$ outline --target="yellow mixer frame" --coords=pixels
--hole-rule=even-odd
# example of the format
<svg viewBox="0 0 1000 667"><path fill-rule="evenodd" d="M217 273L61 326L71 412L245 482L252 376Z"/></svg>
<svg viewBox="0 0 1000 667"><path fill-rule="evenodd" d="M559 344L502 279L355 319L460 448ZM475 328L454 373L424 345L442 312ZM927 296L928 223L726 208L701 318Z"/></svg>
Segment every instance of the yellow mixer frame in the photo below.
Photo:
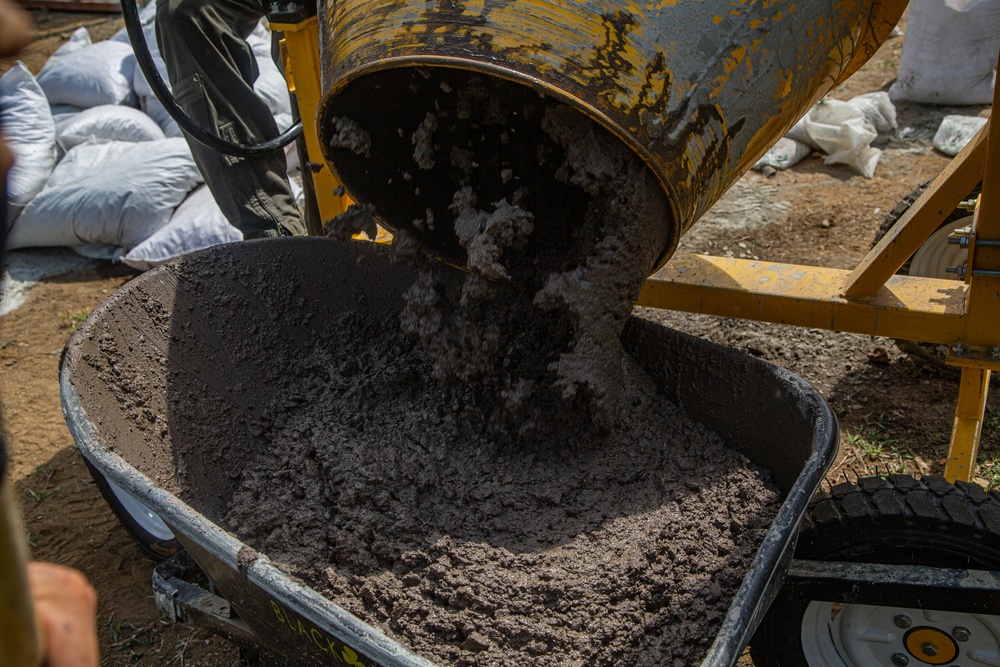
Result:
<svg viewBox="0 0 1000 667"><path fill-rule="evenodd" d="M847 270L697 254L677 254L647 281L636 305L665 309L949 345L948 363L961 367L961 380L944 477L949 481L971 481L974 473L991 372L1000 369L1000 130L993 132L990 121L932 183L855 269ZM314 16L297 24L272 24L284 34L282 49L289 88L297 97L300 110L317 109L322 96L318 19ZM949 214L961 206L973 212L972 228L955 232L969 252L965 264L955 269L963 281L895 274L912 254L939 228ZM314 118L305 118L304 131L321 218L326 221L347 209L351 199L337 194L339 182L323 159ZM969 194L981 183L983 193L968 201ZM995 109L1000 96L994 94Z"/></svg>

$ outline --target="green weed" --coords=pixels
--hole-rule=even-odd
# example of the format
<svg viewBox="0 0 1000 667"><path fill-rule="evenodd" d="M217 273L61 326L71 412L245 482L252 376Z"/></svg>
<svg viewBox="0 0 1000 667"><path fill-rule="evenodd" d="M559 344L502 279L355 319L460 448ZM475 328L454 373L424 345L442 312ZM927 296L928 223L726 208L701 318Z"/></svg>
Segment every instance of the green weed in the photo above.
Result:
<svg viewBox="0 0 1000 667"><path fill-rule="evenodd" d="M159 630L151 626L142 626L126 621L118 620L112 612L106 622L111 636L113 649L123 652L127 652L129 664L135 665L141 661L150 648L162 644L163 638Z"/></svg>
<svg viewBox="0 0 1000 667"><path fill-rule="evenodd" d="M83 323L89 315L89 311L85 310L82 310L60 315L60 322L62 327L70 329L70 333L75 333Z"/></svg>

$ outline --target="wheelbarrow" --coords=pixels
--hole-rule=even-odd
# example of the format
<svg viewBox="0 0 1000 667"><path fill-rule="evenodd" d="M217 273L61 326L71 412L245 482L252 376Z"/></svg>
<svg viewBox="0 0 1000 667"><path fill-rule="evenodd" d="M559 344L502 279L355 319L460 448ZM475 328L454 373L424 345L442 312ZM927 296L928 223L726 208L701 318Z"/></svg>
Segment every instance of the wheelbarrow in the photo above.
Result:
<svg viewBox="0 0 1000 667"><path fill-rule="evenodd" d="M219 298L251 301L256 312L281 324L305 355L339 313L360 307L394 312L402 307L402 293L413 277L410 270L391 263L385 246L359 242L341 244L327 239L303 238L258 241L211 248L141 275L111 296L93 312L68 345L61 373L62 403L69 428L106 496L131 533L156 556L180 552L156 568L153 579L156 604L173 620L189 619L295 665L356 664L412 667L431 663L278 569L272 562L217 525L219 514L249 454L239 449L240 433L218 431L216 415L268 399L258 391L277 372L264 340L257 355L219 356L233 330L231 317L219 311ZM838 438L837 422L823 398L804 381L777 366L634 317L623 333L624 348L655 378L666 399L719 435L726 445L767 470L784 499L730 605L702 665L734 665L782 583L803 513L835 454ZM141 376L148 395L118 395L106 372L119 377ZM184 395L196 397L202 419L191 419L176 402ZM213 448L212 456L199 456L199 467L190 466L191 452ZM127 345L131 353L117 356L109 369L109 350ZM303 303L317 306L305 316Z"/></svg>

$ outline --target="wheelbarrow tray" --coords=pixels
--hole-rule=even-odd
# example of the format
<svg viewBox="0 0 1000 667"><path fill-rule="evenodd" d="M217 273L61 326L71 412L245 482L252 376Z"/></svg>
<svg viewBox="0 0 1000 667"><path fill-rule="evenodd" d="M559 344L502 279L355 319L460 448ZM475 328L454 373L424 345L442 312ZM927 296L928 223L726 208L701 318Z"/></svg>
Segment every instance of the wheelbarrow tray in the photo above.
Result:
<svg viewBox="0 0 1000 667"><path fill-rule="evenodd" d="M231 292L256 303L261 317L275 318L303 350L344 310L360 307L397 312L413 273L390 262L385 247L364 243L342 244L325 239L305 238L255 241L207 249L145 273L118 290L92 313L69 343L61 372L61 394L65 418L80 450L95 468L164 521L260 644L295 665L358 664L408 667L433 664L291 577L207 517L218 517L236 483L234 470L251 457L228 442L232 433L215 434L222 442L211 466L185 467L183 450L202 445L214 413L267 398L245 378L282 371L270 367L265 341L256 358L226 359L227 339L241 325L208 298ZM768 471L784 499L731 604L702 666L733 666L780 587L807 504L834 457L838 440L837 421L820 393L792 373L744 354L633 316L622 335L625 348L657 380L667 400L720 436L724 443ZM97 376L107 344L130 346L131 354L116 360L115 373L145 375L149 396L115 397ZM174 390L198 392L207 424L173 418L164 387L169 383ZM279 286L258 292L246 287L250 273L255 285ZM157 422L161 437L148 437L153 428L138 421ZM186 475L186 492L180 493L179 474Z"/></svg>

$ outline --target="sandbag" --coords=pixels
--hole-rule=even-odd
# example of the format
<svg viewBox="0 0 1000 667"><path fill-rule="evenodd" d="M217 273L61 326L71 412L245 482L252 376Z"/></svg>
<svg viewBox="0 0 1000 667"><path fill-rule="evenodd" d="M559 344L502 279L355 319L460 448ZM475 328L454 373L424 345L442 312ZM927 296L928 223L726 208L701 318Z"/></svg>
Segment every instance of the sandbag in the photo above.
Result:
<svg viewBox="0 0 1000 667"><path fill-rule="evenodd" d="M182 132L177 124L156 97L151 95L147 97L142 97L140 101L140 108L156 122L163 132L166 137L183 137Z"/></svg>
<svg viewBox="0 0 1000 667"><path fill-rule="evenodd" d="M201 186L192 192L176 210L167 224L143 242L121 257L120 261L137 270L147 270L187 253L220 244L243 240L242 232L229 224L207 186Z"/></svg>
<svg viewBox="0 0 1000 667"><path fill-rule="evenodd" d="M135 104L136 99L132 89L132 81L135 64L135 57L129 44L109 40L91 44L85 28L80 28L73 36L70 41L54 53L38 75L38 82L51 104L68 104L86 108L109 104Z"/></svg>
<svg viewBox="0 0 1000 667"><path fill-rule="evenodd" d="M80 113L85 110L74 105L59 104L55 105L50 105L50 111L58 129L59 124L66 121L71 117Z"/></svg>
<svg viewBox="0 0 1000 667"><path fill-rule="evenodd" d="M16 160L7 178L7 199L12 218L41 191L56 164L56 137L54 121L46 98L40 86L24 64L19 61L0 78L0 123L7 143Z"/></svg>
<svg viewBox="0 0 1000 667"><path fill-rule="evenodd" d="M879 134L860 109L845 102L836 100L824 100L816 104L785 136L794 139L826 153L825 164L846 164L867 178L872 178L881 154L880 150L869 145Z"/></svg>
<svg viewBox="0 0 1000 667"><path fill-rule="evenodd" d="M983 117L977 117L958 115L948 115L943 118L933 139L933 145L938 151L950 156L956 156L986 123L987 119Z"/></svg>
<svg viewBox="0 0 1000 667"><path fill-rule="evenodd" d="M880 135L890 133L898 127L896 109L887 92L882 90L853 97L847 103L861 110L865 117Z"/></svg>
<svg viewBox="0 0 1000 667"><path fill-rule="evenodd" d="M898 76L888 92L893 101L907 100L915 102L948 105L974 105L991 103L1000 38L1000 3L995 0L910 0L907 29L902 48Z"/></svg>
<svg viewBox="0 0 1000 667"><path fill-rule="evenodd" d="M114 105L104 105L88 109L57 125L57 142L64 151L68 151L72 148L89 140L137 142L162 140L166 137L156 122L142 111L129 107Z"/></svg>
<svg viewBox="0 0 1000 667"><path fill-rule="evenodd" d="M169 84L169 80L166 66L159 49L158 43L155 36L155 23L150 17L150 21L143 26L143 33L149 52L158 72L165 83ZM153 96L153 91L140 67L136 66L133 73L133 87L136 93L140 98Z"/></svg>
<svg viewBox="0 0 1000 667"><path fill-rule="evenodd" d="M140 25L145 26L152 24L155 19L157 2L151 1L139 11L139 19ZM110 40L130 44L130 39L126 28L122 28L111 37Z"/></svg>
<svg viewBox="0 0 1000 667"><path fill-rule="evenodd" d="M78 246L92 244L108 244L130 250L149 237L166 224L175 208L202 179L184 139L165 139L157 141L136 143L125 142L85 143L71 149L52 173L45 187L24 210L8 237L8 248L43 246Z"/></svg>
<svg viewBox="0 0 1000 667"><path fill-rule="evenodd" d="M86 27L79 27L70 36L67 41L60 46L48 59L38 74L40 76L55 66L61 59L86 47L92 45L92 40L89 32Z"/></svg>
<svg viewBox="0 0 1000 667"><path fill-rule="evenodd" d="M760 172L765 166L783 170L792 167L810 154L812 150L808 145L787 137L781 137L769 151L753 165L752 169Z"/></svg>
<svg viewBox="0 0 1000 667"><path fill-rule="evenodd" d="M133 88L139 99L139 107L156 122L166 137L179 137L183 136L179 128L156 97L141 68L136 65L133 74ZM155 3L151 3L140 14L140 19L143 25L143 34L152 60L162 80L169 88L169 79L165 63L160 52L155 33L155 8L152 12L149 7L155 7Z"/></svg>
<svg viewBox="0 0 1000 667"><path fill-rule="evenodd" d="M256 27L252 34L247 38L247 42L254 54L257 62L258 76L253 86L256 93L267 105L272 114L277 118L281 115L291 113L289 93L286 82L282 73L274 61L271 50L272 36L270 29L261 20ZM279 124L281 131L286 130Z"/></svg>

